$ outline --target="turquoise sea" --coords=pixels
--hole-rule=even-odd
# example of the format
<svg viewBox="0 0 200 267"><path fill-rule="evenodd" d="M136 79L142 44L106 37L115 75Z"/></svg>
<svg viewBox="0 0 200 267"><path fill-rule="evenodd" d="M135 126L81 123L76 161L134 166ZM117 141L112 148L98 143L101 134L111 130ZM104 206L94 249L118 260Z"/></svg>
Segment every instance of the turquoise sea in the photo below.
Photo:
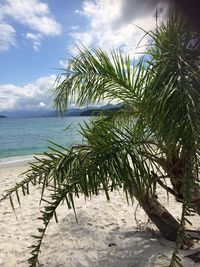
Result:
<svg viewBox="0 0 200 267"><path fill-rule="evenodd" d="M82 137L79 131L80 129L79 124L84 124L84 120L88 122L91 119L88 117L66 117L62 118L58 117L43 117L39 118L12 118L0 119L0 164L9 161L17 161L30 158L35 154L40 154L43 152L48 150L48 146L53 146L46 140L50 140L64 146L68 147L73 144L82 143ZM65 129L70 126L70 128L66 130Z"/></svg>

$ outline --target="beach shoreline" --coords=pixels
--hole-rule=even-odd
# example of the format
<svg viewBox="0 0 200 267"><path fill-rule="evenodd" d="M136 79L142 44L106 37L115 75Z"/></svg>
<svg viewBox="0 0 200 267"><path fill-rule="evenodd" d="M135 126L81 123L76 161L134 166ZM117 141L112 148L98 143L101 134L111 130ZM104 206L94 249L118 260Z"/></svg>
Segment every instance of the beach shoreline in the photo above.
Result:
<svg viewBox="0 0 200 267"><path fill-rule="evenodd" d="M168 264L172 252L175 244L163 238L154 226L149 222L147 217L140 208L137 212L137 219L140 225L136 224L134 212L138 202L135 201L133 206L127 204L124 194L120 191L111 193L111 201L108 202L104 194L93 197L91 201L85 202L84 196L77 199L75 203L77 208L78 224L77 224L72 210L69 210L65 204L60 206L57 213L59 221L57 224L52 220L47 230L41 249L41 253L39 259L41 266L60 267L150 267L160 267ZM0 203L0 266L5 267L24 267L28 265L27 260L30 256L30 250L28 247L33 244L33 239L30 235L37 234L37 227L41 227L41 222L37 219L40 215L41 208L39 204L41 189L40 185L30 189L31 194L25 197L21 196L21 210L15 200L16 214L14 213L10 204L9 199ZM0 167L0 195L13 186L24 177L19 175L28 169L28 165L27 161L21 161L16 164L8 164ZM172 198L168 204L162 192L158 192L162 203L176 216L180 216L180 204L176 203ZM181 252L183 260L183 267L199 266L184 256L191 253L197 248L196 244L193 249ZM192 219L195 228L199 230L199 217Z"/></svg>
<svg viewBox="0 0 200 267"><path fill-rule="evenodd" d="M28 155L26 156L18 156L12 157L0 158L0 168L12 167L13 165L13 167L18 166L28 166L29 163L33 161L34 161L34 156L32 155Z"/></svg>

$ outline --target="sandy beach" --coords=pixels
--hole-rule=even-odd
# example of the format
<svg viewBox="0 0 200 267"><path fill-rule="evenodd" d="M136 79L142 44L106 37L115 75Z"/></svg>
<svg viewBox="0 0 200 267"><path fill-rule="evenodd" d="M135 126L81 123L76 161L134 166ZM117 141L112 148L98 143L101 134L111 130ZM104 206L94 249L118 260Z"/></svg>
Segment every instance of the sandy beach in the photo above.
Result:
<svg viewBox="0 0 200 267"><path fill-rule="evenodd" d="M139 207L136 215L139 225L136 222L134 213L137 203L135 202L133 206L126 203L126 199L122 192L115 192L111 194L111 200L109 203L103 194L97 197L93 197L91 201L85 202L84 198L77 199L76 203L78 220L78 224L76 223L73 211L68 209L66 205L62 205L58 211L59 224L52 220L46 233L41 249L41 253L39 258L40 266L49 267L145 267L159 267L166 266L169 260L174 247L174 243L166 240L162 237L154 226L149 222L147 217ZM21 198L21 210L18 206L16 201L16 216L13 212L9 200L0 203L0 267L28 266L27 261L30 255L30 249L28 248L33 242L32 235L37 233L37 227L41 226L41 222L36 219L40 214L39 200L40 198L40 188L38 185L36 189L32 189L30 195ZM21 163L17 165L6 165L0 167L0 195L21 179L20 174L27 170L27 163ZM176 218L180 216L180 204L177 204L171 197L168 203L165 195L160 191L157 193L161 196L161 200ZM198 249L199 245L197 242L192 249L180 252L183 259L183 266L200 266L184 256L190 254ZM193 224L192 229L200 229L200 221L198 216L194 216L192 219Z"/></svg>

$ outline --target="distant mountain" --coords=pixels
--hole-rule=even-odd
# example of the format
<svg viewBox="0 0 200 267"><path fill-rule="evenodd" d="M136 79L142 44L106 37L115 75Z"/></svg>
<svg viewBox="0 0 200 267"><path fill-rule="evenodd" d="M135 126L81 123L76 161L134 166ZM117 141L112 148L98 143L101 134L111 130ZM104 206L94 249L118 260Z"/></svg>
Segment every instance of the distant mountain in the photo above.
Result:
<svg viewBox="0 0 200 267"><path fill-rule="evenodd" d="M115 106L111 105L107 105L101 108L97 108L99 109L95 108L89 109L81 112L80 116L98 116L102 114L103 115L107 115L112 112L114 112L119 110L124 106L122 105L117 105Z"/></svg>
<svg viewBox="0 0 200 267"><path fill-rule="evenodd" d="M33 111L27 110L14 110L12 111L8 111L2 112L2 116L10 118L31 118L36 117L34 118L43 117L54 117L59 116L59 112L58 112L54 110L31 110ZM89 107L81 109L82 108L71 108L66 111L64 115L65 116L89 116L93 115L94 116L99 115L99 113L103 111L112 110L112 111L117 110L122 107L122 104L113 105L111 104L106 104L108 105L97 107Z"/></svg>
<svg viewBox="0 0 200 267"><path fill-rule="evenodd" d="M64 116L79 116L82 111L82 109L78 108L71 108L73 109L69 109L65 112ZM55 117L60 115L60 113L56 111L48 111L50 112L46 112L44 116L43 114L43 117Z"/></svg>
<svg viewBox="0 0 200 267"><path fill-rule="evenodd" d="M79 116L97 116L101 114L107 112L105 110L99 109L91 109L83 111L82 111Z"/></svg>
<svg viewBox="0 0 200 267"><path fill-rule="evenodd" d="M23 118L36 117L40 117L44 115L48 111L40 110L31 110L33 111L27 110L14 110L10 111L0 112L3 113L1 114L9 118Z"/></svg>
<svg viewBox="0 0 200 267"><path fill-rule="evenodd" d="M2 118L6 118L8 117L4 115L0 115L0 119Z"/></svg>

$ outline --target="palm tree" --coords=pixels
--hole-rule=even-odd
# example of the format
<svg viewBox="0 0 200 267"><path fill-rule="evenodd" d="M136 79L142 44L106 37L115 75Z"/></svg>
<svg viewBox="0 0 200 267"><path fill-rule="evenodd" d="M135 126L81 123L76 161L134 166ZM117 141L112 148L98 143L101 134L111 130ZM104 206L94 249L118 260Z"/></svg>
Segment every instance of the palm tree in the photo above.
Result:
<svg viewBox="0 0 200 267"><path fill-rule="evenodd" d="M4 198L10 197L12 206L12 194L16 193L19 201L18 189L22 188L24 194L28 193L28 184L43 183L42 198L45 190L50 186L55 190L42 215L44 227L39 229L39 234L36 238L38 242L33 246L32 256L29 260L30 266L36 266L43 237L49 222L55 213L59 204L65 200L69 208L75 209L74 198L83 193L87 198L104 191L108 200L109 194L114 189L122 188L128 201L136 198L141 206L155 225L166 238L173 241L177 240L177 245L171 261L170 266L175 266L180 260L177 256L178 248L184 243L190 244L186 231L187 217L192 212L200 213L199 168L200 121L199 90L199 37L178 14L170 13L167 22L161 23L155 32L150 32L151 42L147 48L146 54L136 63L128 56L116 51L106 52L100 49L89 50L85 48L80 49L77 56L71 59L68 67L61 76L64 80L58 83L53 92L55 105L62 113L67 107L67 103L72 99L80 106L107 100L123 103L122 110L94 119L81 130L86 142L67 149L54 144L50 153L45 153L46 157L42 159L37 158L37 164L31 164L31 168L24 180L8 191ZM156 187L157 183L182 203L182 216L179 223L160 202L156 194ZM165 183L166 179L170 180L171 186Z"/></svg>

